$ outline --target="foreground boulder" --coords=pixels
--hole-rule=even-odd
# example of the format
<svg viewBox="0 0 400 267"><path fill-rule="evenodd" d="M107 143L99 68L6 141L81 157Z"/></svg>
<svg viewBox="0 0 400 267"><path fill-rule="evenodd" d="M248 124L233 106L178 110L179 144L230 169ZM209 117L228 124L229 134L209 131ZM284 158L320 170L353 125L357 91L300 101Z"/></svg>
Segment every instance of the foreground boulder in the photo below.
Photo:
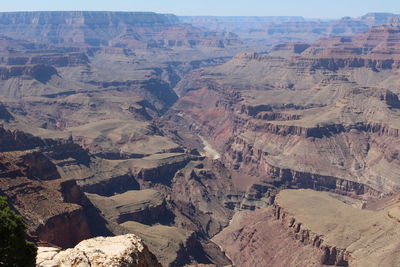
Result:
<svg viewBox="0 0 400 267"><path fill-rule="evenodd" d="M126 235L111 237L99 237L82 241L74 248L61 251L59 249L46 247L39 247L38 251L37 262L37 267L63 266L80 267L95 267L156 267L161 266L154 255L153 255L143 243L141 239L131 233Z"/></svg>

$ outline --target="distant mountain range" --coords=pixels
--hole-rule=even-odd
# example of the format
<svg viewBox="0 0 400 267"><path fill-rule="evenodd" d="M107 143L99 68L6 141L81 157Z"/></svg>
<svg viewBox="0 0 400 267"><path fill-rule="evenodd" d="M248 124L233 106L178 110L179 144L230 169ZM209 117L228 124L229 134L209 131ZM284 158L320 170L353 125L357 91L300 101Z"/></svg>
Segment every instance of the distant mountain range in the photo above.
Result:
<svg viewBox="0 0 400 267"><path fill-rule="evenodd" d="M385 24L389 24L392 20L400 18L400 15L389 13L369 13L357 18L345 17L337 20L317 19L308 19L297 16L277 16L255 17L245 17L193 16L182 16L178 18L183 22L189 23L197 27L203 27L212 30L233 32L243 39L260 40L266 43L284 41L314 41L321 37L334 36L351 36L351 35L364 32L374 26Z"/></svg>

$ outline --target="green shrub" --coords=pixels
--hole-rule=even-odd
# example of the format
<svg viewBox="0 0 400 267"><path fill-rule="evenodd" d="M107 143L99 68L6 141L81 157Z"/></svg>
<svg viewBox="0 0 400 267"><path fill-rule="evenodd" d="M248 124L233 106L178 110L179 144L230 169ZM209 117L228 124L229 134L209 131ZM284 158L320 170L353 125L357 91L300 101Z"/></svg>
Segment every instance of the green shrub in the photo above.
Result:
<svg viewBox="0 0 400 267"><path fill-rule="evenodd" d="M9 208L7 201L4 197L0 197L0 266L9 267L31 267L35 266L35 262L37 250L35 244L26 241L26 227L23 222L21 217Z"/></svg>

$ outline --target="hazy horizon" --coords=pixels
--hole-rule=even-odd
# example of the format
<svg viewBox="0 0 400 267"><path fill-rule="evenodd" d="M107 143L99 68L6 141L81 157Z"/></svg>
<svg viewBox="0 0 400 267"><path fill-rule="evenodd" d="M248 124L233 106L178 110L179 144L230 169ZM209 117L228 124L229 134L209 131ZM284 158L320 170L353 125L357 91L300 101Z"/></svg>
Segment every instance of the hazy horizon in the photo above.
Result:
<svg viewBox="0 0 400 267"><path fill-rule="evenodd" d="M110 1L92 0L80 1L76 0L64 1L36 0L38 1L18 0L1 4L0 12L37 11L103 11L150 12L174 14L180 16L301 16L307 18L336 19L346 16L358 17L371 12L382 13L400 13L400 2L393 0L384 0L380 1L368 0L339 0L328 2L317 0L305 0L301 1L289 0L274 1L270 0L263 1L257 0L221 0L217 1L213 0L204 0L200 2L193 2L178 0L159 0L135 1L118 0Z"/></svg>

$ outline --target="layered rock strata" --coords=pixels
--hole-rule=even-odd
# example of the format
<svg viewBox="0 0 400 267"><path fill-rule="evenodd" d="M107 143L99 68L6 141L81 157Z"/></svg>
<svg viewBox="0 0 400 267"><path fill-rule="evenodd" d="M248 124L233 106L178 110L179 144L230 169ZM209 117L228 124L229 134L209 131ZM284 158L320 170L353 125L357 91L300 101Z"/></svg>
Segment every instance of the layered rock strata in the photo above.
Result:
<svg viewBox="0 0 400 267"><path fill-rule="evenodd" d="M284 190L277 196L274 208L274 215L289 232L292 237L305 245L312 245L323 251L321 263L326 265L345 266L363 266L368 263L383 266L393 266L398 264L398 257L392 254L393 249L399 245L395 237L396 229L400 226L394 216L388 216L398 209L398 203L387 207L380 211L362 210L349 200L343 199L335 195L307 190Z"/></svg>

